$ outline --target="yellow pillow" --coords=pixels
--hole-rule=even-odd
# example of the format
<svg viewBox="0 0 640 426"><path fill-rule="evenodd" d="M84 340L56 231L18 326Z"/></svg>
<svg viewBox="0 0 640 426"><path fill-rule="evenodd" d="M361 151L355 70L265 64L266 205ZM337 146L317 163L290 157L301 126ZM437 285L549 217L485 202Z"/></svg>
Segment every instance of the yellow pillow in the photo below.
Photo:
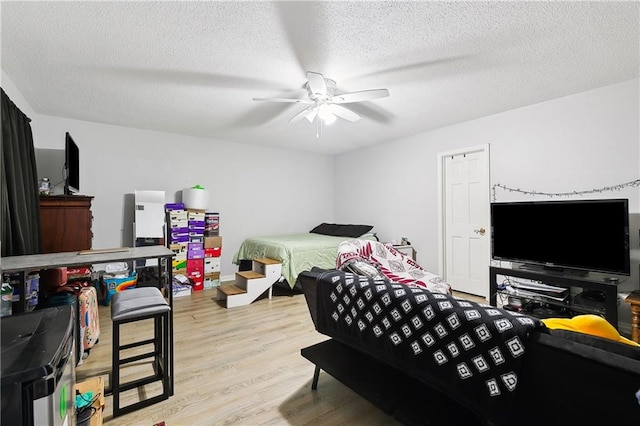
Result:
<svg viewBox="0 0 640 426"><path fill-rule="evenodd" d="M550 329L560 329L584 333L624 343L634 346L640 347L640 344L637 343L620 335L616 329L602 317L592 314L577 315L572 318L548 318L540 320Z"/></svg>

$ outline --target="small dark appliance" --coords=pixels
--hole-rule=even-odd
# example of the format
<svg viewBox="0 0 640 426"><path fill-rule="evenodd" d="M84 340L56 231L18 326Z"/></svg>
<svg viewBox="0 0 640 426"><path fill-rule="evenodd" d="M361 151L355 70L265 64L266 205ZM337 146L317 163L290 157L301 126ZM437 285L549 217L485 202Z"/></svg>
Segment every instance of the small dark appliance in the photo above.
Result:
<svg viewBox="0 0 640 426"><path fill-rule="evenodd" d="M75 377L74 336L74 314L72 305L63 305L57 307L47 308L24 314L3 317L0 323L2 360L1 371L1 405L0 416L2 425L25 425L68 426L75 425L75 398L74 389Z"/></svg>

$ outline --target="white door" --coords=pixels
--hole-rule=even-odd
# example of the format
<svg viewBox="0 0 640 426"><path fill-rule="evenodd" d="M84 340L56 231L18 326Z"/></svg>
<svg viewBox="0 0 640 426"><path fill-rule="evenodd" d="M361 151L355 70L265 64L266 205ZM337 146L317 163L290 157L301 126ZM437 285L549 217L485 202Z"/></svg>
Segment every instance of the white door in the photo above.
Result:
<svg viewBox="0 0 640 426"><path fill-rule="evenodd" d="M441 171L440 176L441 206L441 274L454 290L488 298L489 292L490 236L490 226L489 149L487 145L444 153L439 154Z"/></svg>

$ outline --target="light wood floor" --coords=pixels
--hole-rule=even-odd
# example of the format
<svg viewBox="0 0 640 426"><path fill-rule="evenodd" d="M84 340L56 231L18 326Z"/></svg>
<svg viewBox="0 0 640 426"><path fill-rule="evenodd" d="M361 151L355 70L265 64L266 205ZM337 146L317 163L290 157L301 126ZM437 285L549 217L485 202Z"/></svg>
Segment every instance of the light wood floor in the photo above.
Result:
<svg viewBox="0 0 640 426"><path fill-rule="evenodd" d="M300 349L328 339L314 329L303 295L287 296L275 296L271 299L263 298L247 306L227 309L215 302L215 290L205 290L185 297L174 299L175 377L175 394L167 400L114 419L112 415L112 397L107 395L104 419L106 425L152 425L164 421L167 426L220 425L397 425L396 421L356 394L326 373L321 372L317 391L310 390L314 365L300 355ZM107 385L111 362L111 324L109 307L100 306L100 340L76 371L77 381L101 375ZM149 336L150 323L130 324L121 333L125 339L134 336ZM133 371L123 380L128 380L149 366L142 364L125 369ZM124 404L137 400L137 391L129 391L123 400ZM147 385L144 390L148 396L159 391L159 385Z"/></svg>

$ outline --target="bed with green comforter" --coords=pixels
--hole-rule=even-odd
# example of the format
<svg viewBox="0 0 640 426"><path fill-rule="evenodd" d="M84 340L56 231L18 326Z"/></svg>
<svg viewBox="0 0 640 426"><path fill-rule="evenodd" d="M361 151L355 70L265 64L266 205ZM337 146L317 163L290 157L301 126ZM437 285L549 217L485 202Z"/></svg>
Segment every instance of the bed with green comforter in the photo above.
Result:
<svg viewBox="0 0 640 426"><path fill-rule="evenodd" d="M329 269L335 269L338 245L342 242L353 238L342 236L332 236L313 233L295 234L246 238L233 258L233 263L239 265L241 260L251 260L265 257L271 259L280 261L282 265L282 276L288 283L290 288L294 288L298 274L305 270L311 270L314 266ZM367 234L359 238L376 240L375 234Z"/></svg>

